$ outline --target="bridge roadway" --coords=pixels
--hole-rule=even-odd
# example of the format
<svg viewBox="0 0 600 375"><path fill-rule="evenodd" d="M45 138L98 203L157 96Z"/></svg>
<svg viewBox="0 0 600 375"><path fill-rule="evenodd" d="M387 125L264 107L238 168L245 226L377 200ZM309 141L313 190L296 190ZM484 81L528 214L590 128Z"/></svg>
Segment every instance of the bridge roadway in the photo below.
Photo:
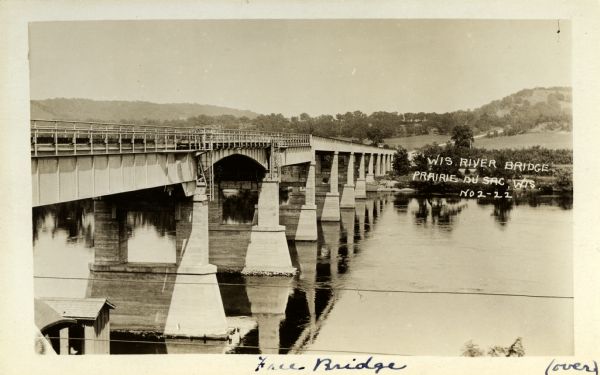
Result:
<svg viewBox="0 0 600 375"><path fill-rule="evenodd" d="M280 223L279 185L287 167L303 169L301 184L304 200L301 206L293 238L298 242L306 241L314 243L317 239L317 221L339 223L342 219L342 211L354 210L367 196L367 191L377 191L376 177L385 175L392 167L394 150L305 134L277 133L199 128L178 128L83 122L31 120L31 153L32 203L34 207L94 197L94 261L90 265L91 272L155 272L175 273L177 278L173 293L181 303L171 305L164 332L166 336L223 337L227 327L216 276L217 268L209 262L209 201L215 198L215 163L233 168L234 163L220 162L232 157L249 158L265 174L259 185L258 202L255 210L256 222L251 228L242 274L255 277L269 275L290 276L297 272L292 265L286 237L286 227ZM153 266L129 263L127 259L127 236L122 209L105 196L156 187L180 185L188 199L178 203L177 216L178 255L176 264ZM319 219L317 215L317 188L325 188L324 200L319 202ZM190 314L202 305L203 320Z"/></svg>

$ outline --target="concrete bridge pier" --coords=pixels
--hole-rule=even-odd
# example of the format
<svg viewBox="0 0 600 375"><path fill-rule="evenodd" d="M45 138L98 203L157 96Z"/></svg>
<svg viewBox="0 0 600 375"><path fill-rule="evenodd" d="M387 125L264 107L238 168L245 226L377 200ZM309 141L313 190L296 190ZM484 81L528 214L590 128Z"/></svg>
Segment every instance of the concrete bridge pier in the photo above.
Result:
<svg viewBox="0 0 600 375"><path fill-rule="evenodd" d="M347 181L343 188L342 196L340 204L340 208L354 208L355 204L355 197L354 174L354 154L355 153L351 152L348 157L347 176Z"/></svg>
<svg viewBox="0 0 600 375"><path fill-rule="evenodd" d="M323 210L321 217L321 221L340 222L340 205L338 187L338 151L335 151L333 155L329 181L330 185L330 191L326 195L324 203Z"/></svg>
<svg viewBox="0 0 600 375"><path fill-rule="evenodd" d="M292 291L293 278L281 278L279 277L268 280L268 285L261 285L266 281L259 276L245 276L247 286L246 290L251 307L252 316L256 319L258 326L258 345L261 354L278 354L280 343L279 330L281 322L285 319L285 312L289 296Z"/></svg>
<svg viewBox="0 0 600 375"><path fill-rule="evenodd" d="M125 213L117 209L116 204L110 202L100 198L94 200L94 263L89 266L94 271L97 265L104 268L115 265L126 264L128 260L128 239L126 226Z"/></svg>
<svg viewBox="0 0 600 375"><path fill-rule="evenodd" d="M176 240L176 246L178 254L179 262L178 272L189 274L204 274L207 270L216 271L216 267L209 264L209 247L208 226L209 222L208 207L208 200L206 194L206 184L199 183L192 198L179 203L176 214L177 220L176 227L179 231Z"/></svg>
<svg viewBox="0 0 600 375"><path fill-rule="evenodd" d="M392 171L391 164L391 155L386 155L386 165L385 163L386 169L386 173Z"/></svg>
<svg viewBox="0 0 600 375"><path fill-rule="evenodd" d="M386 174L391 171L390 162L391 156L389 155L387 155L385 156L386 160L385 166L386 170Z"/></svg>
<svg viewBox="0 0 600 375"><path fill-rule="evenodd" d="M165 335L171 337L205 337L223 339L227 338L227 324L224 309L218 284L216 277L217 267L209 263L209 228L208 201L205 191L206 186L198 183L191 204L181 203L179 210L179 226L185 226L187 239L178 236L178 243L181 247L180 260L164 331Z"/></svg>
<svg viewBox="0 0 600 375"><path fill-rule="evenodd" d="M381 154L377 154L376 158L375 175L377 177L382 175L382 159Z"/></svg>
<svg viewBox="0 0 600 375"><path fill-rule="evenodd" d="M305 203L301 208L295 239L297 241L316 241L318 236L317 229L317 210L315 192L315 166L316 166L314 154L309 166L305 190Z"/></svg>
<svg viewBox="0 0 600 375"><path fill-rule="evenodd" d="M359 167L359 174L356 182L355 189L355 199L366 199L366 191L365 168L365 158L366 156L363 152L360 156Z"/></svg>
<svg viewBox="0 0 600 375"><path fill-rule="evenodd" d="M368 172L366 176L366 189L368 192L377 191L377 185L374 178L374 157L375 157L373 153L371 153L369 157L368 168Z"/></svg>
<svg viewBox="0 0 600 375"><path fill-rule="evenodd" d="M251 230L250 242L246 253L245 266L241 273L248 275L294 275L296 270L292 265L287 243L285 231L285 226L279 225L279 177L269 174L262 180L258 202L258 211L257 218L258 224L253 226Z"/></svg>
<svg viewBox="0 0 600 375"><path fill-rule="evenodd" d="M176 253L176 264L180 264L183 257L184 250L187 246L192 230L192 220L191 220L193 209L193 199L186 199L185 201L177 202L175 209L176 235L176 243L175 247Z"/></svg>

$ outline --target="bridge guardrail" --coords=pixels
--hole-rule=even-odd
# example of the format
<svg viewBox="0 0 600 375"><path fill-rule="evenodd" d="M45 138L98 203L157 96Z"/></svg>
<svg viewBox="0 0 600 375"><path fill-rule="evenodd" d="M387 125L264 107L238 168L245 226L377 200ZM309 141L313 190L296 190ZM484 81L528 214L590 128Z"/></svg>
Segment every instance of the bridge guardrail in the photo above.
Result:
<svg viewBox="0 0 600 375"><path fill-rule="evenodd" d="M231 147L256 146L295 147L310 146L310 135L306 134L214 129L215 128L183 128L127 124L48 120L33 119L31 123L31 147L32 156L43 156L63 154L87 154L162 151L171 151L210 150Z"/></svg>

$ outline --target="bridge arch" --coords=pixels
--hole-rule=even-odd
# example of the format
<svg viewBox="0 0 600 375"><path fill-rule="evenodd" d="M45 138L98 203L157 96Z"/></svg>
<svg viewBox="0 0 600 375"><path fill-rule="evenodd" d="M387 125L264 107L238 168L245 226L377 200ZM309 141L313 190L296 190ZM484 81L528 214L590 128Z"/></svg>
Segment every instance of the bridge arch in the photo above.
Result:
<svg viewBox="0 0 600 375"><path fill-rule="evenodd" d="M250 153L239 152L232 150L234 152L226 153L221 153L218 157L214 157L212 161L212 169L213 177L215 182L231 181L243 181L255 183L261 182L268 170L267 166L266 155L264 158L260 157L256 157Z"/></svg>
<svg viewBox="0 0 600 375"><path fill-rule="evenodd" d="M210 167L212 161L212 166L216 164L227 158L235 156L240 156L251 159L253 161L265 170L269 169L268 168L268 162L267 149L262 148L258 149L243 148L239 149L224 149L211 151L209 162L205 164L205 167Z"/></svg>
<svg viewBox="0 0 600 375"><path fill-rule="evenodd" d="M255 214L255 206L258 202L259 188L267 172L266 163L266 158L257 153L249 153L242 150L222 150L227 152L218 151L216 155L212 155L212 164L206 163L212 166L212 190L213 198L209 205L209 213L212 223L229 224L252 224ZM219 225L212 225L218 236ZM227 236L232 235L227 232Z"/></svg>

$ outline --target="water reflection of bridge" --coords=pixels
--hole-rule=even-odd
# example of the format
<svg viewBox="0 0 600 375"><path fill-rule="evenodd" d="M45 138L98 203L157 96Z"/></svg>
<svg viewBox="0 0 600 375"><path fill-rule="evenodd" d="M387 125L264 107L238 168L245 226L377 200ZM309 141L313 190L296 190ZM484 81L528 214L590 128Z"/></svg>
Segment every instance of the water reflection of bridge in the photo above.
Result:
<svg viewBox="0 0 600 375"><path fill-rule="evenodd" d="M366 206L367 215L357 220L360 238L372 223L378 206L367 199L367 191L377 190L375 178L384 175L391 167L393 151L339 140L295 134L183 129L34 120L31 124L33 205L43 212L48 205L93 198L89 208L93 213L93 256L88 294L110 296L117 306L115 326L119 327L119 301L124 326L138 330L161 321L160 331L168 336L226 338L229 333L216 275L218 265L223 271L240 272L256 280L265 275L278 275L292 287L291 277L301 265L292 263L288 241L295 241L299 260L313 253L302 241L313 243L321 236L324 247L316 251L334 256L329 265L344 270L345 263L337 264L339 235L334 228L341 225L344 233L355 226L354 209ZM156 186L175 198L160 210L170 213L165 225L173 227L176 248L173 261L147 262L130 262L129 249L132 225L143 218L131 213L130 201ZM227 218L226 198L241 195L245 197L237 202L254 209L253 219ZM275 307L251 301L253 315L271 314ZM354 235L347 236L342 252L353 252ZM134 318L143 315L140 306L154 313L154 318ZM149 295L156 303L145 306L141 301ZM246 291L250 300L262 294ZM137 290L138 294L128 301L125 296ZM162 284L153 278L157 275L161 277ZM116 286L126 282L127 288ZM160 290L148 285L160 285ZM163 309L169 299L168 310ZM319 220L322 234L317 229Z"/></svg>
<svg viewBox="0 0 600 375"><path fill-rule="evenodd" d="M230 351L245 353L297 352L312 341L336 300L339 288L343 288L343 277L351 267L353 258L359 256L361 239L366 237L380 215L387 197L372 196L354 209L342 210L342 222L319 224L319 240L315 242L305 241L289 241L293 264L299 271L295 278L283 277L265 277L227 273L218 275L219 287L228 326L240 329L241 333L233 332L234 341L194 341L192 346L188 341L162 335L168 323L173 306L184 306L186 312L194 319L199 319L215 312L207 312L200 298L196 299L176 291L177 284L186 284L186 290L201 297L206 285L198 275L189 275L185 280L179 275L157 271L152 273L112 272L89 272L85 296L107 296L119 307L112 312L111 327L114 339L129 341L154 341L154 344L127 344L117 341L112 352L130 352L159 353L190 352L219 353ZM240 337L242 341L238 346L235 337Z"/></svg>

